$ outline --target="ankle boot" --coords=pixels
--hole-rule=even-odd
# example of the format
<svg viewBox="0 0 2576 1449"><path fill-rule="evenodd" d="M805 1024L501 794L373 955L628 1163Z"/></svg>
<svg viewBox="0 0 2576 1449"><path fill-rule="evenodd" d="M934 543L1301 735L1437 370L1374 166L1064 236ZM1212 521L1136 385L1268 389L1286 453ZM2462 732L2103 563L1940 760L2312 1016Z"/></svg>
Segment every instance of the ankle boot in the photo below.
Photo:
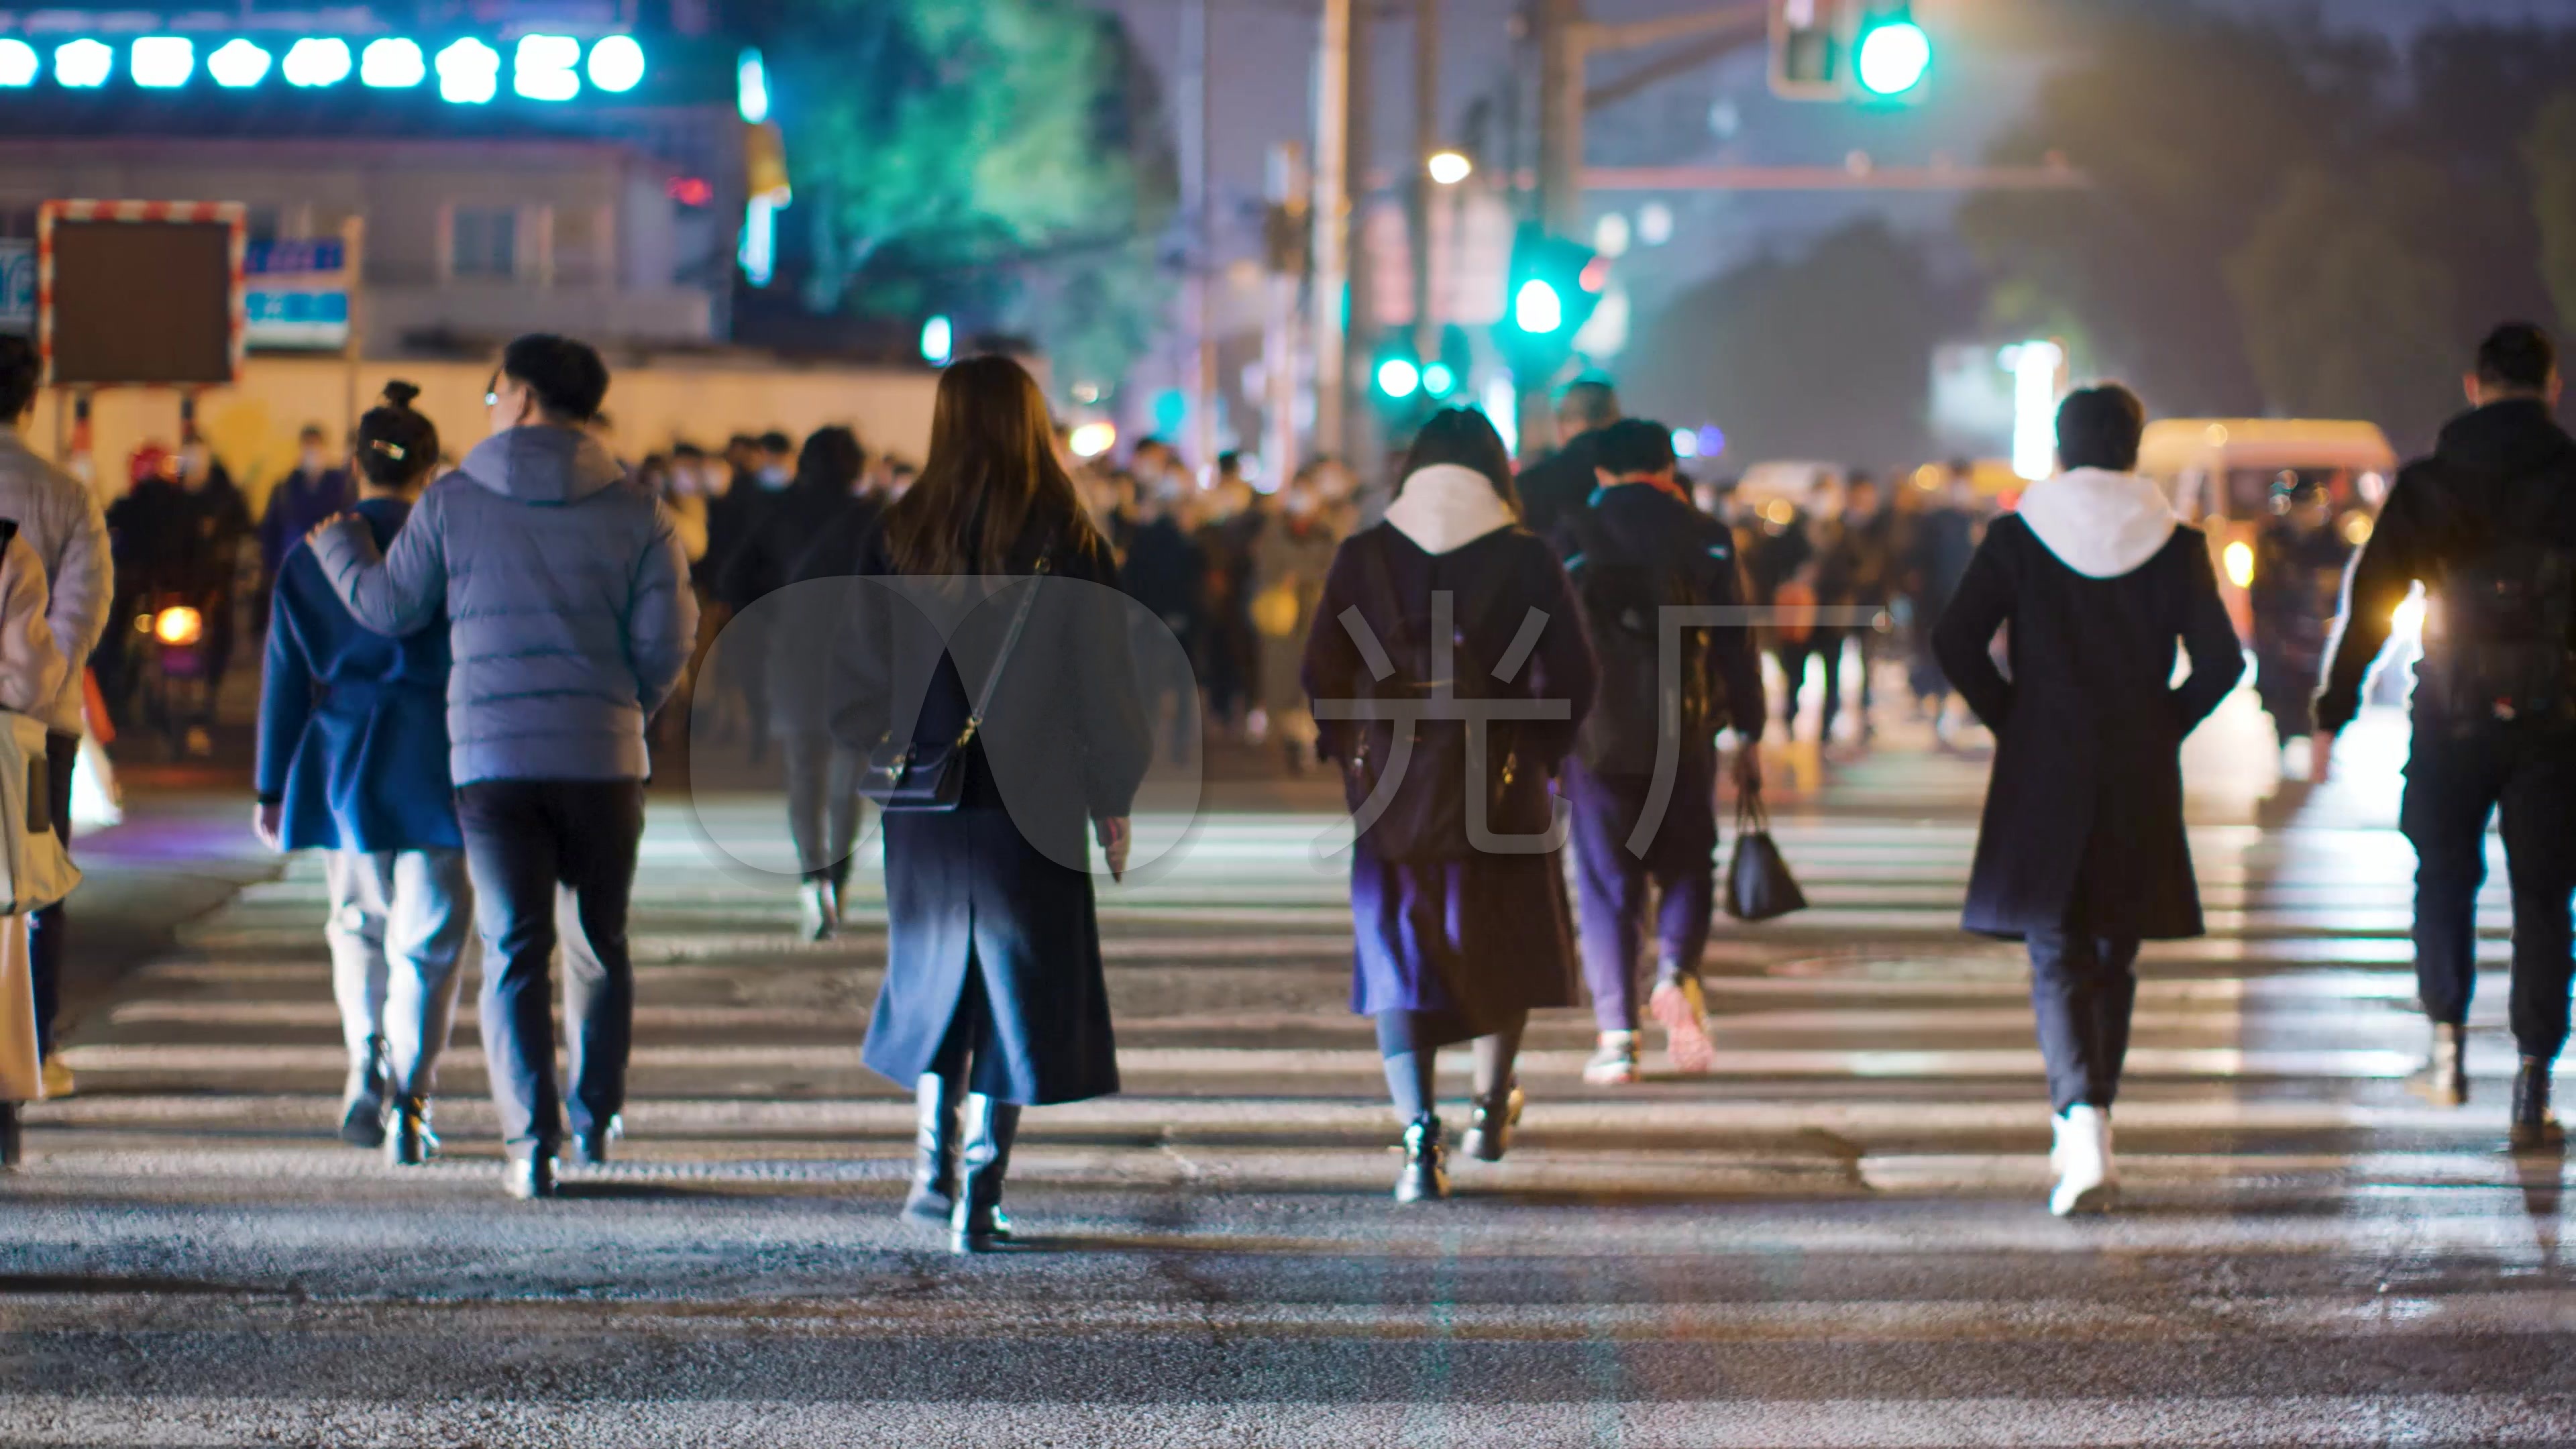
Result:
<svg viewBox="0 0 2576 1449"><path fill-rule="evenodd" d="M429 1126L429 1099L424 1095L397 1096L388 1108L385 1126L385 1149L388 1163L395 1166L422 1166L438 1154L439 1142Z"/></svg>
<svg viewBox="0 0 2576 1449"><path fill-rule="evenodd" d="M2059 1177L2050 1201L2050 1212L2058 1216L2109 1211L2117 1199L2118 1185L2109 1117L2104 1108L2078 1103L2054 1120L2055 1138L2050 1163Z"/></svg>
<svg viewBox="0 0 2576 1449"><path fill-rule="evenodd" d="M1501 1161L1507 1150L1525 1102L1524 1094L1516 1081L1494 1095L1472 1099L1472 1122L1462 1140L1462 1150L1468 1157L1485 1162Z"/></svg>
<svg viewBox="0 0 2576 1449"><path fill-rule="evenodd" d="M1445 1150L1442 1123L1436 1115L1427 1114L1408 1124L1403 1137L1405 1160L1394 1190L1395 1200L1402 1205L1444 1199L1449 1195L1449 1183L1445 1168Z"/></svg>
<svg viewBox="0 0 2576 1449"><path fill-rule="evenodd" d="M18 1165L23 1155L23 1146L20 1104L15 1101L0 1101L0 1170L12 1169Z"/></svg>
<svg viewBox="0 0 2576 1449"><path fill-rule="evenodd" d="M911 1187L902 1210L906 1217L936 1224L948 1222L955 1208L960 1152L960 1117L964 1095L960 1085L934 1072L918 1078L916 1154Z"/></svg>
<svg viewBox="0 0 2576 1449"><path fill-rule="evenodd" d="M2427 1060L2408 1080L2409 1091L2421 1099L2436 1106L2457 1107L2464 1105L2468 1098L2468 1080L2465 1063L2466 1033L2464 1024L2434 1023L2431 1028L2432 1038Z"/></svg>
<svg viewBox="0 0 2576 1449"><path fill-rule="evenodd" d="M836 935L841 921L837 886L827 877L808 879L800 888L799 897L800 930L805 940L816 942L830 939Z"/></svg>
<svg viewBox="0 0 2576 1449"><path fill-rule="evenodd" d="M386 1043L381 1035L370 1037L364 1049L353 1057L344 1089L343 1116L338 1135L349 1145L370 1149L382 1145L387 1085Z"/></svg>
<svg viewBox="0 0 2576 1449"><path fill-rule="evenodd" d="M951 1218L953 1252L964 1254L987 1252L1012 1238L1011 1226L1000 1205L1004 1180L1022 1108L981 1094L966 1095L960 1188Z"/></svg>
<svg viewBox="0 0 2576 1449"><path fill-rule="evenodd" d="M2551 1078L2555 1063L2549 1059L2525 1056L2521 1059L2514 1085L2510 1123L2510 1142L2517 1149L2552 1147L2563 1143L2563 1132L2550 1107Z"/></svg>

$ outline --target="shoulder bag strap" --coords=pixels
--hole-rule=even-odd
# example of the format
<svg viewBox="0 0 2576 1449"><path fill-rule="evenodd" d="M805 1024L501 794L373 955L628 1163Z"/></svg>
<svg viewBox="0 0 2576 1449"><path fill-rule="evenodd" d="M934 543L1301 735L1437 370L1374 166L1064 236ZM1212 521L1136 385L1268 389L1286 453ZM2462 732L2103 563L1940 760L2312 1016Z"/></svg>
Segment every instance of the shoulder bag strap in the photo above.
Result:
<svg viewBox="0 0 2576 1449"><path fill-rule="evenodd" d="M1035 599L1049 570L1048 560L1042 553L1037 560L1027 589L1015 610L998 651L958 740L960 749L975 737L1025 625L1033 609Z"/></svg>

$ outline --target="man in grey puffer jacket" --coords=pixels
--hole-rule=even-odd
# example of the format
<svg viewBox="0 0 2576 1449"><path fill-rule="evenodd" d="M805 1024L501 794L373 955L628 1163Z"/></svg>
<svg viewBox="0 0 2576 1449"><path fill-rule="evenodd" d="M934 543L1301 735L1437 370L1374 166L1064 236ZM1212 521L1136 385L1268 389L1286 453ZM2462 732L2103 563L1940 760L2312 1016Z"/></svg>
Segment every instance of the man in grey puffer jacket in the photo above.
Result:
<svg viewBox="0 0 2576 1449"><path fill-rule="evenodd" d="M83 729L83 669L107 628L113 590L113 565L102 510L87 486L33 453L21 439L38 392L42 366L35 349L20 337L0 337L0 517L12 520L41 561L50 591L46 622L69 667L56 694L40 711L47 727L48 812L61 841L68 847L73 776ZM60 902L33 913L29 935L38 1043L49 1097L70 1095L73 1078L55 1050L54 1030L67 948L65 906Z"/></svg>
<svg viewBox="0 0 2576 1449"><path fill-rule="evenodd" d="M454 663L447 692L452 772L485 953L481 1016L492 1087L511 1161L508 1188L515 1197L551 1197L564 1106L554 1068L550 999L558 885L569 891L577 924L567 943L571 1153L582 1164L603 1161L622 1107L634 993L625 929L649 772L645 727L676 686L694 642L697 612L682 549L667 513L582 426L597 415L609 381L595 350L569 339L534 334L511 343L487 397L494 434L471 450L459 470L429 488L382 559L364 523L342 519L315 530L312 547L337 592L366 627L395 636L420 629L445 608Z"/></svg>

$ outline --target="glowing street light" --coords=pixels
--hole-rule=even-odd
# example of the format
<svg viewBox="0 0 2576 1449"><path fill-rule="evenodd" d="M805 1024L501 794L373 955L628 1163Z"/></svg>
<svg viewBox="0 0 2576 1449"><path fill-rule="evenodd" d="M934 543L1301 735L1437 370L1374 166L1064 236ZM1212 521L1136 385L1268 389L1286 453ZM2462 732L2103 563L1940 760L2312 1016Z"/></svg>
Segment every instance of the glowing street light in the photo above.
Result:
<svg viewBox="0 0 2576 1449"><path fill-rule="evenodd" d="M351 53L346 41L335 38L307 38L299 40L289 48L281 67L282 76L291 86L317 88L332 86L347 78L353 69Z"/></svg>
<svg viewBox="0 0 2576 1449"><path fill-rule="evenodd" d="M737 64L738 113L745 124L757 126L767 122L770 110L770 96L766 80L765 65L760 50L747 48L740 52Z"/></svg>
<svg viewBox="0 0 2576 1449"><path fill-rule="evenodd" d="M2004 349L1999 359L2012 374L2014 382L2014 419L2012 439L2012 463L2016 475L2034 482L2049 476L2054 462L2054 416L2063 351L2055 342L2029 341Z"/></svg>
<svg viewBox="0 0 2576 1449"><path fill-rule="evenodd" d="M193 73L195 65L193 43L188 38L175 36L148 36L138 38L131 44L130 67L135 84L140 87L162 89L182 87Z"/></svg>
<svg viewBox="0 0 2576 1449"><path fill-rule="evenodd" d="M1118 435L1114 425L1106 421L1093 421L1080 424L1071 429L1068 439L1068 447L1079 459L1093 459L1108 453L1115 445Z"/></svg>
<svg viewBox="0 0 2576 1449"><path fill-rule="evenodd" d="M23 41L15 39L0 39L0 87L19 88L33 84L40 66L40 59L34 48Z"/></svg>
<svg viewBox="0 0 2576 1449"><path fill-rule="evenodd" d="M274 62L269 52L247 39L235 38L213 51L207 58L206 70L219 86L237 89L255 86L266 77Z"/></svg>
<svg viewBox="0 0 2576 1449"><path fill-rule="evenodd" d="M614 94L622 94L635 88L642 80L645 69L645 56L640 44L630 36L611 35L592 44L587 63L587 73L592 84L599 89Z"/></svg>
<svg viewBox="0 0 2576 1449"><path fill-rule="evenodd" d="M54 54L54 73L59 84L71 88L96 88L104 85L113 70L115 55L112 47L93 39L82 38L57 47Z"/></svg>
<svg viewBox="0 0 2576 1449"><path fill-rule="evenodd" d="M500 57L498 51L478 40L468 37L457 41L438 52L435 61L441 99L452 103L481 104L490 102L496 95Z"/></svg>
<svg viewBox="0 0 2576 1449"><path fill-rule="evenodd" d="M1440 185L1451 186L1461 183L1472 175L1474 168L1471 159L1458 151L1444 150L1427 157L1426 168L1431 180Z"/></svg>
<svg viewBox="0 0 2576 1449"><path fill-rule="evenodd" d="M925 322L920 336L919 349L924 361L934 366L944 366L952 359L954 332L952 321L946 315L934 315Z"/></svg>
<svg viewBox="0 0 2576 1449"><path fill-rule="evenodd" d="M572 36L531 34L520 37L514 49L513 91L525 99L553 102L569 101L578 94L580 83L575 69L581 54L580 42Z"/></svg>
<svg viewBox="0 0 2576 1449"><path fill-rule="evenodd" d="M427 67L420 47L409 39L385 38L370 42L360 56L360 80L370 88L393 89L416 87L426 79Z"/></svg>

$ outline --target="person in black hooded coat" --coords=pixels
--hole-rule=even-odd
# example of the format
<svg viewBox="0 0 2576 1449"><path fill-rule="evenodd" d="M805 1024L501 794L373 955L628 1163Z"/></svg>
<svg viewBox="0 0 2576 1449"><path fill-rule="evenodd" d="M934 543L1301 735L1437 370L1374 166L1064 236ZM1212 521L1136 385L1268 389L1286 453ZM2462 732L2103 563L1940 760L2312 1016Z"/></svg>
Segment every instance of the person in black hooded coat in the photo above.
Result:
<svg viewBox="0 0 2576 1449"><path fill-rule="evenodd" d="M2197 936L2204 929L2185 830L2180 743L2235 687L2245 667L2202 534L2179 523L2155 483L2134 473L2144 408L2124 388L2104 387L2072 393L2058 413L2059 453L2069 471L2031 486L2017 511L1992 525L1933 635L1943 672L1998 740L1964 915L1967 929L2028 943L2035 1006L2058 1128L2056 1213L2104 1208L2116 1193L2108 1118L2118 1087L2136 989L2134 966L2141 940ZM1988 653L1997 632L2010 624L2008 679ZM2172 685L2178 642L2191 661L2188 679Z"/></svg>

